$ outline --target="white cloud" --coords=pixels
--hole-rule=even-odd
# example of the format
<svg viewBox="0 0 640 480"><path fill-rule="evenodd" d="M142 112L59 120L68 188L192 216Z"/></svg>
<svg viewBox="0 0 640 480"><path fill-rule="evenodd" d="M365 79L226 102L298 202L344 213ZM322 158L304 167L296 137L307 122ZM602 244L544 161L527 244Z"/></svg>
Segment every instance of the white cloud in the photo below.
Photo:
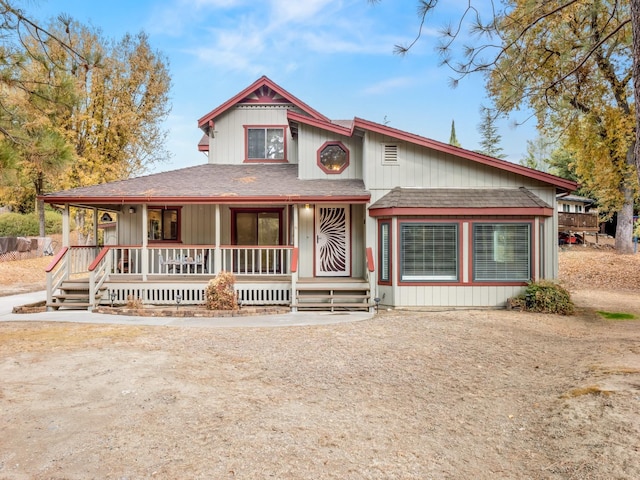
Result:
<svg viewBox="0 0 640 480"><path fill-rule="evenodd" d="M415 84L418 80L414 77L393 77L371 85L363 89L362 93L366 95L377 95L385 93L389 93L390 90L396 90L401 88L405 88Z"/></svg>

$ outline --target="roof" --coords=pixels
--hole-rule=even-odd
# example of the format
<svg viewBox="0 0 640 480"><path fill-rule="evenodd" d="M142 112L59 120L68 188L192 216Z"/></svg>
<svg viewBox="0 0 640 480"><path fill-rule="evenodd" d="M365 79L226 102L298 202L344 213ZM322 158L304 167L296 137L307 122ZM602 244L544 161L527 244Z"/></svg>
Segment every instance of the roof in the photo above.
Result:
<svg viewBox="0 0 640 480"><path fill-rule="evenodd" d="M252 84L221 105L217 107L202 117L198 121L198 127L207 132L214 125L215 119L225 112L239 103L258 104L268 104L289 103L295 106L307 115L315 119L329 122L329 119L294 96L275 83L266 76L262 76Z"/></svg>
<svg viewBox="0 0 640 480"><path fill-rule="evenodd" d="M559 202L571 202L580 203L588 205L596 203L595 200L591 199L591 198L574 195L564 195L560 196L560 194L557 198L558 203Z"/></svg>
<svg viewBox="0 0 640 480"><path fill-rule="evenodd" d="M363 131L369 131L377 133L405 142L421 146L493 167L540 181L549 184L554 185L559 192L571 192L577 188L577 183L554 175L504 160L485 155L424 137L370 121L355 117L352 122L342 121L331 121L313 118L290 111L286 114L290 122L305 124L349 137L359 134Z"/></svg>
<svg viewBox="0 0 640 480"><path fill-rule="evenodd" d="M369 208L371 216L401 215L445 215L467 214L534 215L553 216L553 208L526 188L508 189L471 189L441 188L405 188L397 187L371 205Z"/></svg>
<svg viewBox="0 0 640 480"><path fill-rule="evenodd" d="M42 195L46 203L60 204L65 203L89 205L105 204L144 203L182 204L189 203L235 203L266 202L270 201L284 203L343 201L354 203L366 203L370 198L362 180L348 179L328 179L302 180L298 178L298 166L294 164L251 164L229 165L206 164L186 168L92 186L78 188Z"/></svg>

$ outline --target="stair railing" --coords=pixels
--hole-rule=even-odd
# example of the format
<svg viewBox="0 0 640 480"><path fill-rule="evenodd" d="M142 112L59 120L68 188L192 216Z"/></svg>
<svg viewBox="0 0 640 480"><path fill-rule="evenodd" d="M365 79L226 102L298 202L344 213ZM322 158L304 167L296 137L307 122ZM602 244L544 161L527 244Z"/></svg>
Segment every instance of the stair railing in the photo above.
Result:
<svg viewBox="0 0 640 480"><path fill-rule="evenodd" d="M68 247L63 247L53 259L49 265L45 270L46 273L47 295L46 301L47 307L53 303L53 293L58 290L63 282L68 279L70 275L69 268L69 262L70 256Z"/></svg>
<svg viewBox="0 0 640 480"><path fill-rule="evenodd" d="M91 309L95 308L99 302L98 293L111 272L112 262L112 255L109 255L110 247L104 246L92 263L88 266L89 274L89 302L91 305Z"/></svg>

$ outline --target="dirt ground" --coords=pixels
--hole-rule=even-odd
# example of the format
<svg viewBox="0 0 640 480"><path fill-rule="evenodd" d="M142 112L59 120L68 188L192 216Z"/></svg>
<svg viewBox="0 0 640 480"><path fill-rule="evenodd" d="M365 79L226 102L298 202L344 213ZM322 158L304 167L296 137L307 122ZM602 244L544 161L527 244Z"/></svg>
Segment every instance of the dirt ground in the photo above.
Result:
<svg viewBox="0 0 640 480"><path fill-rule="evenodd" d="M560 253L561 277L579 307L572 317L490 310L382 312L373 320L332 326L221 329L42 323L0 323L0 479L444 479L640 479L640 320L611 321L602 319L595 310L640 314L640 255L631 257L576 248Z"/></svg>

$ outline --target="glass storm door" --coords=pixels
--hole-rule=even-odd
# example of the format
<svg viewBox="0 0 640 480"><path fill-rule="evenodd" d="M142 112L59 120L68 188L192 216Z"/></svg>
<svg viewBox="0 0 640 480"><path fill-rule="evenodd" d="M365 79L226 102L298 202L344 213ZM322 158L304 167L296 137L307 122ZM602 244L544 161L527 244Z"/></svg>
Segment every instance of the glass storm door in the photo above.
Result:
<svg viewBox="0 0 640 480"><path fill-rule="evenodd" d="M316 263L316 276L350 276L350 230L349 209L344 207L330 206L318 206L316 212L316 243L315 247Z"/></svg>

